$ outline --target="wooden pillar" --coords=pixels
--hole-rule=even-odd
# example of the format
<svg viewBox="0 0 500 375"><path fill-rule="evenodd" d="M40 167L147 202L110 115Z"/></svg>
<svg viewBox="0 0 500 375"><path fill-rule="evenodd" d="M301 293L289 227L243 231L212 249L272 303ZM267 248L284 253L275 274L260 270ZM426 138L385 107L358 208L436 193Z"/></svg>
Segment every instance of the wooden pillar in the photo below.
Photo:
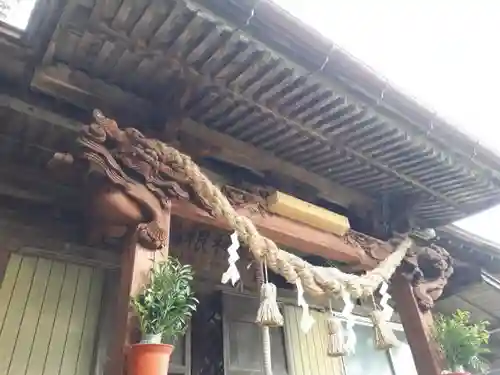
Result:
<svg viewBox="0 0 500 375"><path fill-rule="evenodd" d="M115 323L114 336L111 340L108 352L108 361L105 370L105 375L121 375L125 374L125 360L129 345L137 342L137 325L130 307L130 296L134 295L140 291L141 287L147 283L149 272L154 261L160 261L168 257L168 243L163 250L157 251L151 251L143 248L137 242L137 233L134 229L128 236L122 255L120 284L115 307ZM170 208L165 211L166 219L166 230L169 231L170 225Z"/></svg>
<svg viewBox="0 0 500 375"><path fill-rule="evenodd" d="M0 287L1 287L5 274L10 257L10 252L4 247L0 247ZM0 244L0 246L5 246L1 244Z"/></svg>
<svg viewBox="0 0 500 375"><path fill-rule="evenodd" d="M423 313L418 306L417 301L414 295L412 286L408 280L404 278L400 273L394 276L391 289L392 296L396 304L396 309L399 315L405 331L407 339L411 349L418 375L441 375L441 361L437 345L432 338L431 333L432 321L432 315L430 311Z"/></svg>

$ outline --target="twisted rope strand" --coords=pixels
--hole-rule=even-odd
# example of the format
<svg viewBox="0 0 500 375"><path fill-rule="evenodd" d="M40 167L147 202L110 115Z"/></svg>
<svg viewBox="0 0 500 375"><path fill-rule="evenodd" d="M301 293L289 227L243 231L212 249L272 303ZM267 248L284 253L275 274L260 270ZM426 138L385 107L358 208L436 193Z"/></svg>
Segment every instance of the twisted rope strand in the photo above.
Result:
<svg viewBox="0 0 500 375"><path fill-rule="evenodd" d="M179 165L195 192L211 206L214 214L218 217L224 218L231 228L236 231L240 240L246 245L258 261L266 261L269 268L276 273L282 275L289 283L295 283L299 277L302 282L304 289L310 294L321 296L326 295L338 295L343 286L355 297L371 295L383 281L388 281L412 244L410 239L406 238L400 242L395 251L380 263L378 267L361 276L347 274L333 267L321 267L313 266L299 257L282 250L271 240L261 235L251 220L245 216L239 215L219 188L212 183L202 172L189 156L181 153L174 148L161 143L165 162Z"/></svg>

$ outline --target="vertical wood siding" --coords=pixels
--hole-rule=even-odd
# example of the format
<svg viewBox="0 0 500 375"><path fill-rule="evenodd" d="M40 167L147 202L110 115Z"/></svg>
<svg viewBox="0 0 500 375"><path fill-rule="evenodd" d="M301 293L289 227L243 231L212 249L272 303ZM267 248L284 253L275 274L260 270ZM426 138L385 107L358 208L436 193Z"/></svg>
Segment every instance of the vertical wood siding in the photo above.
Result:
<svg viewBox="0 0 500 375"><path fill-rule="evenodd" d="M344 373L342 360L337 358L332 358L327 355L327 324L326 322L328 315L311 309L311 313L316 322L308 333L304 334L300 329L300 322L302 311L300 308L293 306L285 306L285 330L287 341L288 355L290 371L291 375L341 375Z"/></svg>
<svg viewBox="0 0 500 375"><path fill-rule="evenodd" d="M103 271L95 268L34 257L22 256L12 253L0 291L0 375L90 375L93 367L94 348L101 302L101 296L103 285Z"/></svg>

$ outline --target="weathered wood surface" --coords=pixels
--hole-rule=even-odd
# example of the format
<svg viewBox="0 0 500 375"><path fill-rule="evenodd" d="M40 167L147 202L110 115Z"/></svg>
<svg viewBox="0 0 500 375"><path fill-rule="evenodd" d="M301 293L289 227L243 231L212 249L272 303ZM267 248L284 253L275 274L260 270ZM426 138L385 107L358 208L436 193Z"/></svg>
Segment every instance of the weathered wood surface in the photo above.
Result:
<svg viewBox="0 0 500 375"><path fill-rule="evenodd" d="M349 263L361 264L368 268L373 267L376 263L363 249L348 245L337 235L319 230L310 227L280 216L270 214L263 216L244 208L240 208L237 212L251 218L261 233L270 238L279 244L285 246L298 250L304 253L318 255L328 259L333 259ZM223 220L215 219L204 211L189 203L185 202L172 201L172 214L187 219L197 222L213 225L221 228L228 229L229 227Z"/></svg>
<svg viewBox="0 0 500 375"><path fill-rule="evenodd" d="M306 253L319 255L328 258L359 265L363 268L369 268L374 266L378 260L373 258L362 249L348 244L335 234L325 232L277 215L267 214L263 215L250 208L240 207L238 211L252 218L264 235L268 236L280 244ZM40 178L48 184L36 186L37 175L31 173L32 169L26 168L5 168L0 171L0 177L11 177L11 182L7 190L0 189L0 196L12 197L11 193L15 192L20 202L25 201L31 204L37 203L41 210L45 207L53 210L57 207L80 211L78 193L73 188L55 183L42 174ZM222 228L228 228L222 220L215 219L206 212L189 203L175 200L172 203L172 214L196 222L203 223ZM17 178L12 174L16 171L21 172ZM376 254L384 256L384 248ZM33 187L38 194L33 195Z"/></svg>
<svg viewBox="0 0 500 375"><path fill-rule="evenodd" d="M413 356L418 375L441 375L441 361L436 344L432 338L432 313L429 311L422 313L419 308L417 300L414 295L412 285L401 275L396 275L393 279L391 286L391 293L396 304L396 308L404 328Z"/></svg>
<svg viewBox="0 0 500 375"><path fill-rule="evenodd" d="M488 207L499 200L500 174L491 166L496 164L486 152L469 141L466 149L452 147L442 133L441 120L434 118L428 123L422 124L423 110L388 86L384 86L325 39L278 10L268 1L260 1L252 13L253 2L212 1L164 1L117 2L78 0L65 5L43 1L38 4L23 42L1 40L0 52L9 58L0 62L0 72L49 95L85 108L98 104L113 116L119 114L137 121L165 115L178 92L190 91L184 101L187 114L200 123L264 150L270 150L278 157L320 176L372 195L402 193L424 197L417 208L419 218L433 224L453 221L469 213ZM462 134L452 137L464 141ZM388 111L388 106L400 111Z"/></svg>
<svg viewBox="0 0 500 375"><path fill-rule="evenodd" d="M0 115L3 121L0 131L0 156L5 162L31 164L41 167L51 158L53 153L57 151L67 151L72 148L76 134L83 124L71 118L60 115L42 107L33 105L15 98L7 96L0 96ZM192 120L184 119L180 123L181 146L189 146L189 141L199 143L190 147L199 150L202 146L211 150L217 158L262 174L273 172L293 179L300 183L309 185L318 192L319 196L346 207L355 204L368 209L371 205L371 200L365 195L344 187L292 163L287 162L275 156L270 152L264 151L227 135L213 130ZM29 174L36 174L39 178L38 184L46 185L44 172L33 170ZM141 105L136 106L132 100L130 107L139 109L144 113L149 113L147 108ZM68 95L84 95L80 101L87 97L81 90L73 91ZM126 117L124 123L130 125L131 119ZM123 118L124 112L118 117ZM18 180L23 176L16 176ZM137 124L143 126L144 122ZM144 120L147 125L149 120Z"/></svg>
<svg viewBox="0 0 500 375"><path fill-rule="evenodd" d="M116 297L114 328L115 335L109 345L109 359L106 364L106 374L115 375L122 375L126 361L126 357L129 349L129 345L137 343L140 339L137 320L134 315L130 305L130 296L135 296L148 281L149 273L153 262L160 261L167 259L169 250L169 243L167 242L162 250L153 252L144 248L137 243L137 235L133 229L128 233L126 242L124 244L121 262L121 271L118 290ZM165 229L168 233L170 229L170 210L165 211Z"/></svg>
<svg viewBox="0 0 500 375"><path fill-rule="evenodd" d="M330 51L328 45L315 45L309 55L297 54L293 63L277 52L285 46L280 24L264 25L276 28L276 33L267 37L269 45L278 48L274 51L254 39L262 38L252 23L254 37L229 27L224 21L197 4L181 1L125 3L121 4L98 1L92 4L81 2L78 6L65 10L64 21L53 36L54 49L45 59L46 67L36 73L33 83L38 89L85 107L101 98L117 111L119 106L135 113L145 112L130 104L147 102L162 107L171 103L172 94L187 87L192 91L186 107L190 116L210 127L263 149L272 150L278 157L299 165L321 176L369 193L423 193L424 199L417 209L420 218L437 222L456 220L465 212L471 212L498 199L498 179L488 175L474 159L429 140L428 134L421 130L410 132L380 114L362 105L338 85L310 72L333 68L326 58L329 50L333 61L342 62L337 51ZM255 22L265 22L269 4L265 1L256 11ZM293 40L288 38L288 43L299 51L304 40L297 34ZM388 99L393 92L388 90Z"/></svg>
<svg viewBox="0 0 500 375"><path fill-rule="evenodd" d="M0 308L0 359L0 368L3 374L10 375L22 373L30 375L39 374L41 370L47 373L91 373L92 369L99 314L103 300L101 298L104 273L102 269L60 262L38 257L13 255L0 293L1 298L4 302Z"/></svg>

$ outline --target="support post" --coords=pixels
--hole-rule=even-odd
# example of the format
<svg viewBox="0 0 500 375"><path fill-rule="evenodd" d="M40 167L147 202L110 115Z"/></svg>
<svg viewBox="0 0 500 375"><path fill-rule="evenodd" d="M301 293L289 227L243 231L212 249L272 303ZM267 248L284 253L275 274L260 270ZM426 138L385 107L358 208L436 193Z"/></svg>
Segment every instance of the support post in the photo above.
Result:
<svg viewBox="0 0 500 375"><path fill-rule="evenodd" d="M399 315L405 331L407 339L411 349L418 375L440 375L442 363L437 345L434 341L431 334L432 321L432 315L430 311L422 312L419 307L416 299L414 295L411 283L399 273L393 277L391 293L393 298L396 303L396 309Z"/></svg>
<svg viewBox="0 0 500 375"><path fill-rule="evenodd" d="M135 228L128 237L122 254L120 283L115 308L115 323L114 336L111 340L108 352L108 361L105 368L105 375L124 375L126 366L126 357L129 346L139 340L138 333L137 324L130 306L130 297L134 295L140 291L141 287L147 283L149 272L153 263L168 258L168 242L164 249L154 252L143 248L137 242L137 231ZM165 230L169 233L171 208L170 207L165 211L166 219L166 226Z"/></svg>
<svg viewBox="0 0 500 375"><path fill-rule="evenodd" d="M5 274L9 260L10 256L10 252L4 247L6 245L0 245L1 246L0 251L0 287L1 287Z"/></svg>

